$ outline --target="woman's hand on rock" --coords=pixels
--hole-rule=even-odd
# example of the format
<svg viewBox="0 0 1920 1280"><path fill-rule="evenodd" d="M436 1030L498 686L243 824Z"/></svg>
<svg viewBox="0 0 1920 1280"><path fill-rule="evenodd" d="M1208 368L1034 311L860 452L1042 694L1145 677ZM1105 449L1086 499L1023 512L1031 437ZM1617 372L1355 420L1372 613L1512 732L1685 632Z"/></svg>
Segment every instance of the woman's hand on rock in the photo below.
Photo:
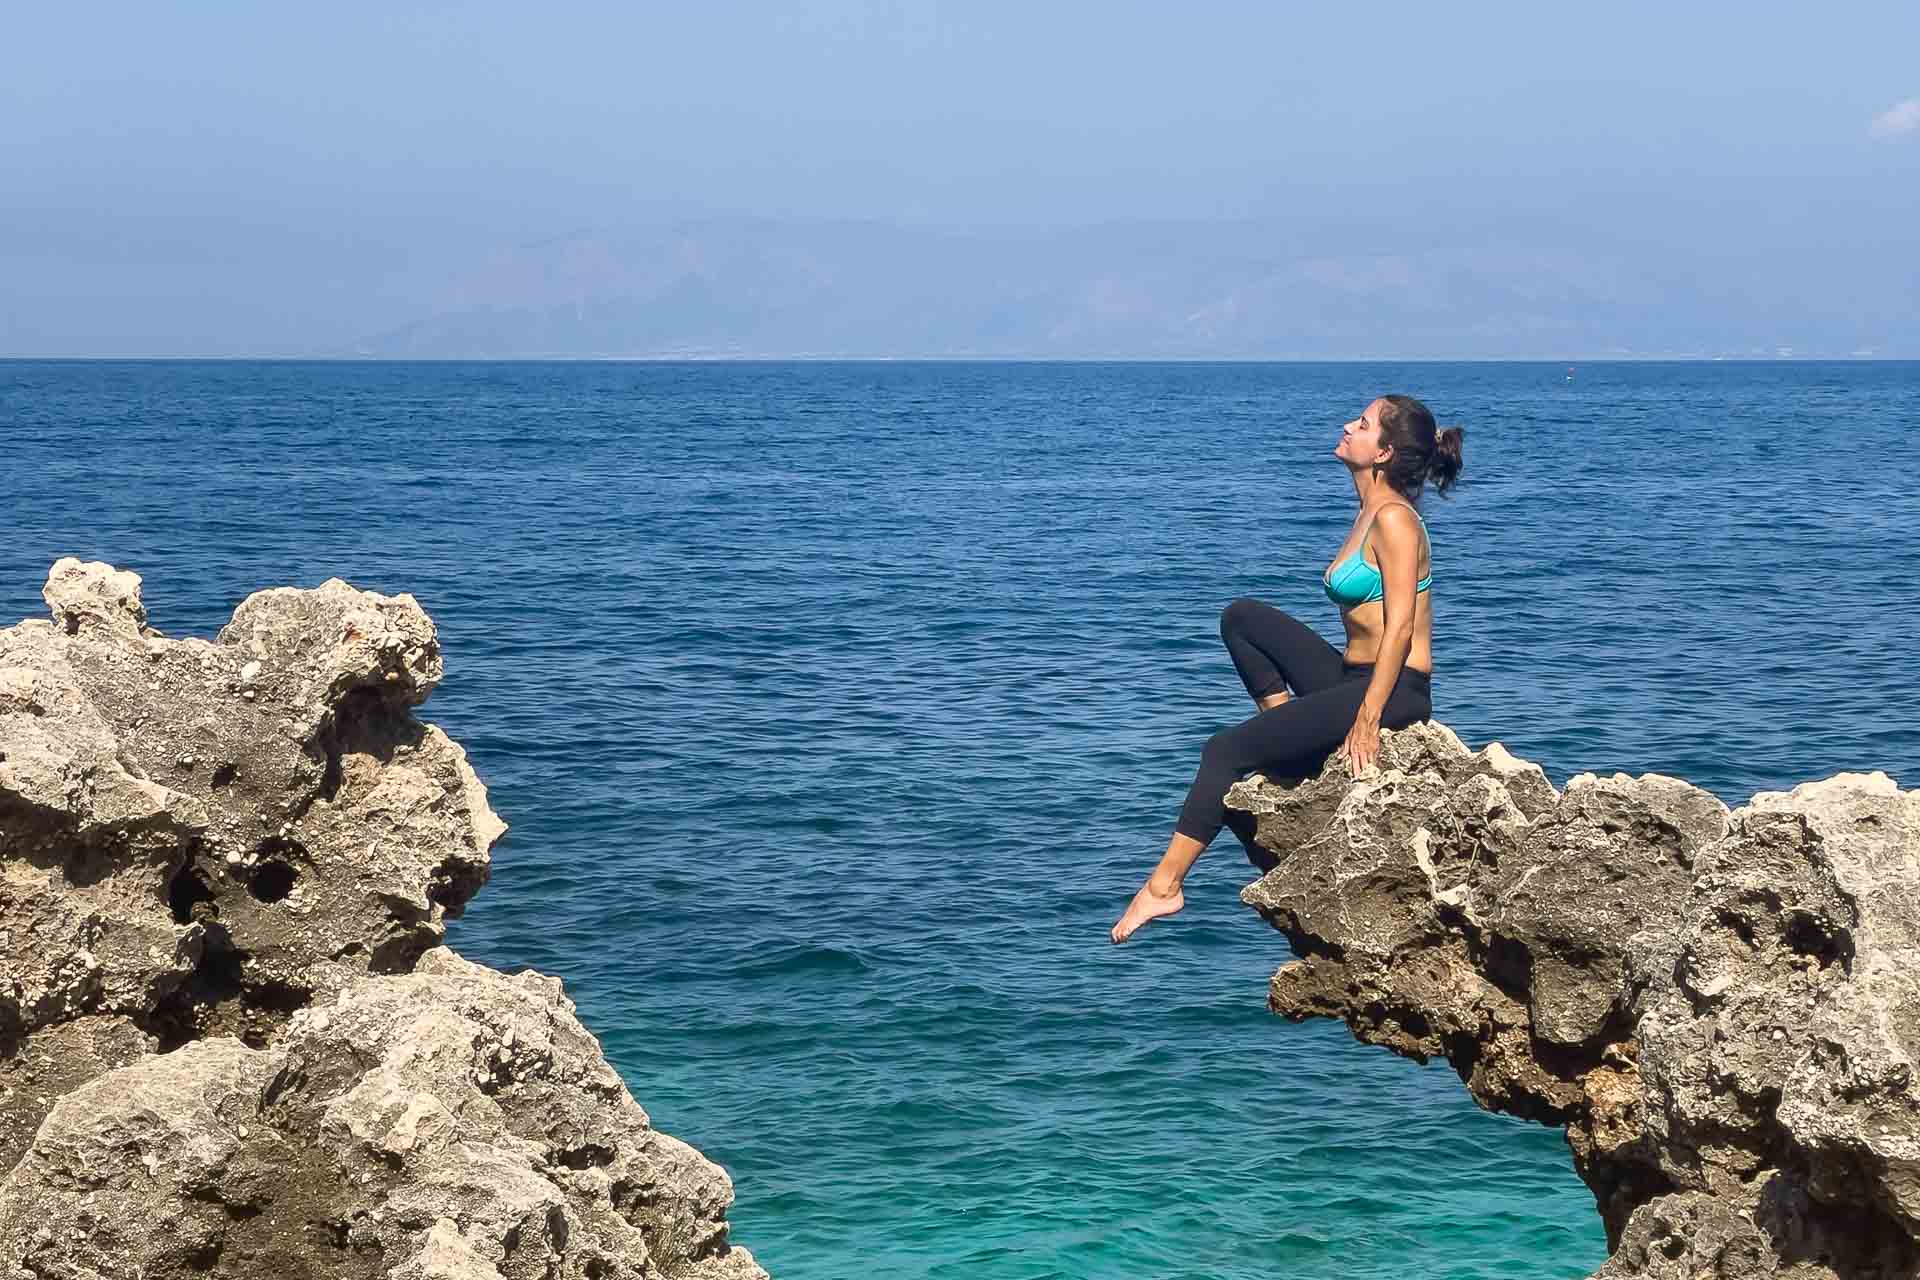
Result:
<svg viewBox="0 0 1920 1280"><path fill-rule="evenodd" d="M1377 764L1380 744L1378 717L1363 706L1357 716L1354 724L1340 750L1340 754L1348 760L1353 774L1357 777Z"/></svg>

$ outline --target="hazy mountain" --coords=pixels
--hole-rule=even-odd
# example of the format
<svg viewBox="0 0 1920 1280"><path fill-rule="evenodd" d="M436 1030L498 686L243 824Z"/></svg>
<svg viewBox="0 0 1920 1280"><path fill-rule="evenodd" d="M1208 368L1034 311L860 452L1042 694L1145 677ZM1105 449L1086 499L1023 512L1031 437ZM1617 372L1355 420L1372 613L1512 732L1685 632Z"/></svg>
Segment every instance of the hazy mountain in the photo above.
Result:
<svg viewBox="0 0 1920 1280"><path fill-rule="evenodd" d="M1554 244L1551 228L1518 224L1498 242L1436 232L1423 244L1373 248L1366 227L1348 223L1120 223L1076 230L954 232L872 223L741 219L589 231L496 252L458 273L422 319L366 338L341 353L393 357L870 356L1088 358L1596 357L1605 355L1920 355L1912 301L1918 280L1911 256L1893 272L1867 251L1806 254L1798 275L1771 266L1766 238L1731 234L1678 261L1638 250L1628 235L1602 247Z"/></svg>

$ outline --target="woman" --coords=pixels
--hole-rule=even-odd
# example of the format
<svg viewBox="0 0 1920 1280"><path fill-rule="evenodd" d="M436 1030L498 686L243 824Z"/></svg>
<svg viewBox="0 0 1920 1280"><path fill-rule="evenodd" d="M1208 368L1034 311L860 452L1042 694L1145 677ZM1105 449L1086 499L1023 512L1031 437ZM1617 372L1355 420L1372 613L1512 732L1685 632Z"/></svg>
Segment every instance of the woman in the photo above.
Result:
<svg viewBox="0 0 1920 1280"><path fill-rule="evenodd" d="M1357 775L1376 762L1381 727L1401 728L1431 715L1431 559L1424 524L1413 504L1430 478L1443 496L1461 471L1463 431L1456 426L1437 432L1431 411L1412 397L1391 394L1371 402L1360 417L1346 424L1333 453L1348 467L1361 510L1321 584L1339 606L1347 638L1346 653L1338 653L1304 624L1257 600L1237 599L1222 613L1221 635L1259 714L1210 738L1169 844L1157 867L1110 932L1113 942L1123 942L1146 922L1183 909L1182 881L1195 860L1228 820L1224 793L1241 775L1256 771L1300 777L1317 770L1337 748Z"/></svg>

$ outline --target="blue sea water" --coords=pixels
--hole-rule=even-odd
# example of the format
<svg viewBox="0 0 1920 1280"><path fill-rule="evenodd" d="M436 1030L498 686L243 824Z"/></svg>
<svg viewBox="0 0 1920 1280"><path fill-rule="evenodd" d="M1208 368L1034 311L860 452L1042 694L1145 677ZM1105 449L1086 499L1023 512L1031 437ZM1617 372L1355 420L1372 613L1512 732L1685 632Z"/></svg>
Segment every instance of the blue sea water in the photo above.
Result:
<svg viewBox="0 0 1920 1280"><path fill-rule="evenodd" d="M413 592L440 625L449 678L424 711L465 744L512 831L452 943L479 961L558 973L655 1122L718 1159L736 1179L735 1234L782 1280L1093 1277L1580 1277L1604 1258L1601 1229L1557 1133L1476 1110L1451 1072L1357 1045L1338 1024L1289 1024L1263 1011L1264 983L1288 947L1236 900L1251 871L1228 836L1195 869L1186 915L1113 949L1104 932L1159 853L1206 734L1250 711L1215 634L1218 609L1238 594L1266 598L1340 639L1317 576L1343 538L1354 494L1332 450L1340 424L1380 391L1412 391L1466 430L1466 475L1452 499L1423 502L1434 545L1435 713L1475 747L1495 738L1548 769L1676 773L1728 801L1850 768L1920 782L1920 704L1911 649L1920 627L1920 365L1865 364L1539 364L1291 365L0 363L8 533L0 547L0 619L38 615L46 565L68 553L139 570L155 626L210 635L252 589L344 577L362 588Z"/></svg>

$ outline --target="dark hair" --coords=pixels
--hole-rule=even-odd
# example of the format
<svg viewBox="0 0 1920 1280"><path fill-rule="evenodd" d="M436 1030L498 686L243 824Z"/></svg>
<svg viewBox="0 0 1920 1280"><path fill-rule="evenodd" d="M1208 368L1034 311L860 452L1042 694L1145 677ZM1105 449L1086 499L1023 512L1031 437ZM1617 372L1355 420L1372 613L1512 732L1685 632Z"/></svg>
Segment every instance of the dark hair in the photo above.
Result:
<svg viewBox="0 0 1920 1280"><path fill-rule="evenodd" d="M1453 425L1437 432L1434 416L1421 401L1406 395L1385 395L1379 417L1383 443L1391 446L1394 454L1385 465L1387 482L1407 499L1418 499L1426 481L1432 480L1438 493L1444 497L1455 483L1463 465L1462 453L1463 429Z"/></svg>

